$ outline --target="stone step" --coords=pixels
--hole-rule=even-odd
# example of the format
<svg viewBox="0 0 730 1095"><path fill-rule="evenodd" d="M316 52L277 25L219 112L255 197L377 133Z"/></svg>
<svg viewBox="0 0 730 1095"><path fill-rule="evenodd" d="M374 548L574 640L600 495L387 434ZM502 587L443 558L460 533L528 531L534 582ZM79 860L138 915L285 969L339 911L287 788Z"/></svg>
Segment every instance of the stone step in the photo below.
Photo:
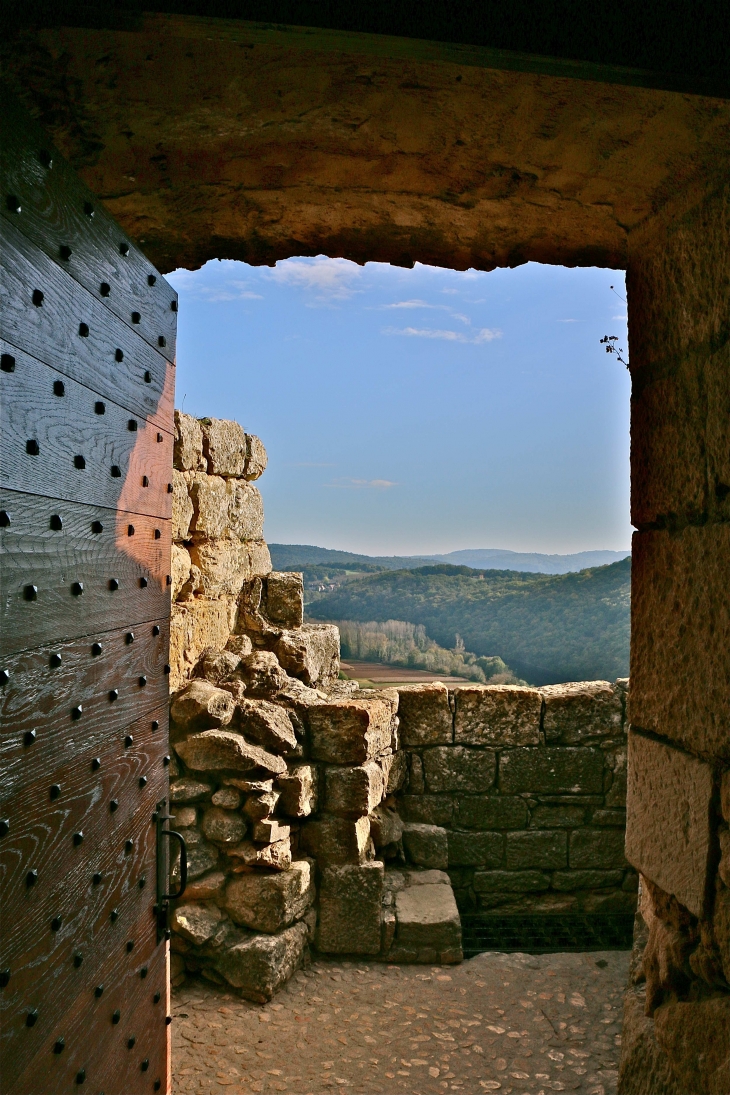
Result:
<svg viewBox="0 0 730 1095"><path fill-rule="evenodd" d="M383 949L380 956L390 962L452 964L463 960L461 923L448 873L438 870L398 870L388 869L385 873L383 922Z"/></svg>

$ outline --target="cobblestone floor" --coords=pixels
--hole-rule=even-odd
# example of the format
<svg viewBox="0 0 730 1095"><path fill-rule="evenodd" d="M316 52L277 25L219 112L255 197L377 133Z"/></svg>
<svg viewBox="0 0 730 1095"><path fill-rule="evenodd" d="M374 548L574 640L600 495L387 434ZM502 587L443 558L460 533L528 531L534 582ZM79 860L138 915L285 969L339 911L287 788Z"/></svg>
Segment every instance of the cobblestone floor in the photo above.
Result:
<svg viewBox="0 0 730 1095"><path fill-rule="evenodd" d="M190 981L173 994L173 1092L177 1095L289 1092L293 1095L315 1095L351 1087L352 1092L418 1095L441 1095L447 1091L525 1095L562 1091L590 1095L614 1095L621 1038L622 994L628 972L628 951L538 956L483 954L456 967L391 967L375 963L318 961L300 973L266 1006L250 1005L222 989L200 981Z"/></svg>

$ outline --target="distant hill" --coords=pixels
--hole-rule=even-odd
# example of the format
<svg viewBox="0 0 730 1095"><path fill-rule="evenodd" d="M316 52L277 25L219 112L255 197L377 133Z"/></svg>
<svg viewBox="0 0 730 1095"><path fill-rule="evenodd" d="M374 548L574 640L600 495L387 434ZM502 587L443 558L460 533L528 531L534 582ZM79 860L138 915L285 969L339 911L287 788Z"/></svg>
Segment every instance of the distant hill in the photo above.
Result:
<svg viewBox="0 0 730 1095"><path fill-rule="evenodd" d="M467 649L481 656L500 656L520 677L535 685L585 679L611 679L628 675L630 623L630 557L610 565L560 575L530 574L504 570L481 570L440 564L354 576L330 592L314 592L307 606L308 617L320 620L386 621L395 619L425 626L427 635L442 647L453 649L458 635Z"/></svg>
<svg viewBox="0 0 730 1095"><path fill-rule="evenodd" d="M333 570L354 570L371 571L377 569L396 570L417 568L433 561L482 569L505 570L546 574L562 574L613 563L627 557L630 553L607 550L588 551L565 555L517 552L494 548L458 550L447 554L406 557L395 556L379 557L321 548L314 546L269 544L273 565L277 570L305 570L312 567L324 567Z"/></svg>

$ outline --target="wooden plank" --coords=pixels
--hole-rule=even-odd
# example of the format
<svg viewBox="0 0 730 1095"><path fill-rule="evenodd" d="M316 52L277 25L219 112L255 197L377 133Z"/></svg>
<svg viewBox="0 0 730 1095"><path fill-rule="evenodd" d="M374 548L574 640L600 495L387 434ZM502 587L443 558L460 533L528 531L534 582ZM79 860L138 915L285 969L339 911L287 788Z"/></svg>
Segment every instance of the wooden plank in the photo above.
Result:
<svg viewBox="0 0 730 1095"><path fill-rule="evenodd" d="M0 275L0 335L11 344L94 390L103 398L113 400L134 414L151 418L161 429L172 430L175 368L133 330L113 315L86 290L22 235L15 226L0 217L0 243L3 259ZM33 303L33 292L44 294L39 306ZM88 329L88 334L80 335L82 322ZM123 361L117 361L117 350L123 354Z"/></svg>
<svg viewBox="0 0 730 1095"><path fill-rule="evenodd" d="M0 452L0 486L57 498L171 518L172 434L161 430L158 422L130 416L129 411L110 400L100 400L97 393L27 354L16 350L14 372L0 371L0 432L3 442ZM0 342L0 350L8 351L7 344Z"/></svg>
<svg viewBox="0 0 730 1095"><path fill-rule="evenodd" d="M35 779L35 773L68 761L75 749L95 749L107 737L168 700L167 663L169 655L169 621L164 619L93 635L17 654L1 662L8 681L0 686L0 769L3 773L0 802L17 787ZM75 718L71 713L81 706L81 717ZM26 734L34 730L35 738L26 742Z"/></svg>
<svg viewBox="0 0 730 1095"><path fill-rule="evenodd" d="M10 524L0 528L0 657L75 637L97 634L123 622L128 626L169 617L170 589L166 579L170 572L171 522L147 516L69 502L56 502L46 498L0 489L0 510L7 514ZM61 516L63 527L59 532L51 527L51 516ZM83 584L83 592L76 596L72 590L76 581ZM34 585L37 591L34 600L26 599ZM127 535L131 525L135 535Z"/></svg>
<svg viewBox="0 0 730 1095"><path fill-rule="evenodd" d="M99 200L82 182L49 141L42 129L10 95L0 93L0 142L3 148L0 170L3 200L1 214L97 299L103 307L130 326L133 310L141 315L136 330L147 343L160 351L171 363L175 361L177 294L115 222ZM15 213L8 205L8 197L17 197L20 211ZM166 341L160 348L159 337Z"/></svg>

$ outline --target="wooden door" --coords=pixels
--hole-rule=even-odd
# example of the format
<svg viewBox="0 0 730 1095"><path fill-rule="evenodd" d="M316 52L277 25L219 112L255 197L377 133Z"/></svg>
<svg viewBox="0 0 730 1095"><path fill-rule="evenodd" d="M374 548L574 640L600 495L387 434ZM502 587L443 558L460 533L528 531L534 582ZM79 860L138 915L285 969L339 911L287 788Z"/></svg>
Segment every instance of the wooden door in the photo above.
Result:
<svg viewBox="0 0 730 1095"><path fill-rule="evenodd" d="M2 124L0 462L0 1089L4 1094L53 1095L81 1091L119 1095L167 1091L169 1086L168 945L158 923L156 833L168 792L168 659L176 295L16 103L5 95L0 101Z"/></svg>

